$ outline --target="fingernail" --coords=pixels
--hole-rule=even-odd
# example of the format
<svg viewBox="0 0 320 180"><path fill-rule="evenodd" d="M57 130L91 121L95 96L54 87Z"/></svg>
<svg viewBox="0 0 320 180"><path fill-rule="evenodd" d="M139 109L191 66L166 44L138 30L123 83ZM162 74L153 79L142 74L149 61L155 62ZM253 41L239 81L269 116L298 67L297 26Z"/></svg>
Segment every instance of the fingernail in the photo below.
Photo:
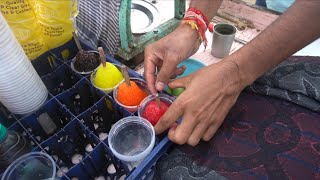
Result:
<svg viewBox="0 0 320 180"><path fill-rule="evenodd" d="M165 83L161 82L157 82L156 85L156 89L160 91L162 91L165 87Z"/></svg>

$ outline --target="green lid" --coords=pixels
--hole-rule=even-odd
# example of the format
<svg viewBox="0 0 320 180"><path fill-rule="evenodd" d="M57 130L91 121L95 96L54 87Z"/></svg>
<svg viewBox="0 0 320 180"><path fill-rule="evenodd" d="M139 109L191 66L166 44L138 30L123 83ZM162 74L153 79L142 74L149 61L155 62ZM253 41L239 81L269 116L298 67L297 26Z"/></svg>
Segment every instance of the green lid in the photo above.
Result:
<svg viewBox="0 0 320 180"><path fill-rule="evenodd" d="M0 142L2 142L7 136L7 131L6 127L4 127L0 122Z"/></svg>

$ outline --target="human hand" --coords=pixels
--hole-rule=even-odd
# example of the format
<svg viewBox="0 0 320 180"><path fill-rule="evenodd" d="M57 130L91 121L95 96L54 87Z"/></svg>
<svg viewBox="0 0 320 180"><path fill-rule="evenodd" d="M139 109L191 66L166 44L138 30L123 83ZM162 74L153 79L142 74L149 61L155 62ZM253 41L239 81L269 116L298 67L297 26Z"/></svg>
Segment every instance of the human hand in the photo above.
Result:
<svg viewBox="0 0 320 180"><path fill-rule="evenodd" d="M155 126L155 130L157 134L164 132L166 129L170 128L168 134L169 139L178 144L183 144L187 143L193 146L197 145L201 139L209 141L213 136L222 123L227 114L236 101L240 93L244 87L242 84L240 79L237 65L231 61L223 60L216 64L205 67L190 75L182 78L177 79L169 83L169 87L172 88L184 87L185 91L181 94L177 98L158 122ZM182 123L178 125L175 121L182 115Z"/></svg>
<svg viewBox="0 0 320 180"><path fill-rule="evenodd" d="M146 47L144 55L145 55L144 66L145 71L144 73L147 83L149 89L152 94L164 90L165 86L170 80L170 79L182 74L186 68L184 66L177 68L177 65L182 61L188 58L198 50L200 43L198 33L187 25L180 25L177 29L168 35L161 39L153 43ZM157 76L155 76L157 69L158 71Z"/></svg>

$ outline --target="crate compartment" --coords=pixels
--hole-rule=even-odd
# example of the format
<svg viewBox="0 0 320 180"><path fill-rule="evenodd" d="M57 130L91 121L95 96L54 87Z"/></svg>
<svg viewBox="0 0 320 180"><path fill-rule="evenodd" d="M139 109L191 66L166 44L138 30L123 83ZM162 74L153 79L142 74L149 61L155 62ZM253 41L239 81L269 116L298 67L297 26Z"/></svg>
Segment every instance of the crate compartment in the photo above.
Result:
<svg viewBox="0 0 320 180"><path fill-rule="evenodd" d="M52 53L48 52L47 52L36 59L32 61L31 62L33 66L39 75L41 77L48 74L53 71L61 65L63 64L63 62L56 58Z"/></svg>
<svg viewBox="0 0 320 180"><path fill-rule="evenodd" d="M21 126L22 125L18 123L20 122L17 122L15 123L7 129L10 130L14 131L16 132L23 136L26 140L32 147L32 149L34 149L38 147L36 143L29 133Z"/></svg>
<svg viewBox="0 0 320 180"><path fill-rule="evenodd" d="M43 77L42 79L48 90L53 96L57 95L65 91L75 85L80 79L80 78L77 74L72 71L70 67L66 64L65 64L61 66L53 72Z"/></svg>
<svg viewBox="0 0 320 180"><path fill-rule="evenodd" d="M39 148L34 151L39 151L43 150L47 153L53 157L60 169L66 169L68 170L75 165L79 163L96 147L99 142L99 140L89 131L76 119L74 119L64 128L60 132L56 134L46 141L41 144Z"/></svg>
<svg viewBox="0 0 320 180"><path fill-rule="evenodd" d="M40 109L36 112L20 120L21 123L31 135L38 143L40 143L44 141L54 134L58 132L65 126L74 118L68 110L61 106L57 100L56 99L52 99ZM45 119L48 115L50 119Z"/></svg>
<svg viewBox="0 0 320 180"><path fill-rule="evenodd" d="M58 96L57 97L58 100L63 104L75 115L79 115L95 104L98 101L105 95L104 93L94 88L87 80L83 79L81 81L70 89L66 91Z"/></svg>
<svg viewBox="0 0 320 180"><path fill-rule="evenodd" d="M16 118L10 113L12 112L9 112L5 106L0 102L0 123L6 127L10 127L12 125L16 122Z"/></svg>
<svg viewBox="0 0 320 180"><path fill-rule="evenodd" d="M81 115L78 118L84 125L88 127L90 131L94 132L94 133L101 141L105 140L110 130L112 125L120 119L123 118L123 113L112 99L111 97L107 96L106 96L102 99L96 104Z"/></svg>
<svg viewBox="0 0 320 180"><path fill-rule="evenodd" d="M73 178L77 178L80 180L91 179L95 179L99 177L101 179L122 179L124 180L126 176L129 172L129 170L125 165L125 164L118 160L113 156L111 152L108 148L104 143L100 143L94 150L94 151L87 156L82 162L82 163L71 169L71 170L65 175L71 179Z"/></svg>

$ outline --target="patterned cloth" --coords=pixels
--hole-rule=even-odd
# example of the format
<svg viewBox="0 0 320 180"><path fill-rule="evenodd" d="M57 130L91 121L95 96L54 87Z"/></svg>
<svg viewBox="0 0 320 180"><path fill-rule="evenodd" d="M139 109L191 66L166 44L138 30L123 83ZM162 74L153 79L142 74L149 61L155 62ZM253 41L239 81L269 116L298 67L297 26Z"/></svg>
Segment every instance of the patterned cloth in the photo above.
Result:
<svg viewBox="0 0 320 180"><path fill-rule="evenodd" d="M320 112L320 57L291 57L286 61L282 63L278 66L258 79L257 79L255 83L248 88L257 93L280 98L287 100L305 107L310 109L314 111Z"/></svg>
<svg viewBox="0 0 320 180"><path fill-rule="evenodd" d="M106 53L113 55L117 52L120 43L119 24L119 18L120 0L79 0L79 13L76 19L76 24L79 36L91 44L89 45L95 48L99 46L103 47Z"/></svg>
<svg viewBox="0 0 320 180"><path fill-rule="evenodd" d="M212 140L208 142L201 142L197 147L183 146L174 146L170 152L157 163L154 180L181 179L185 180L226 179L308 179L320 179L320 112L317 109L316 102L319 103L320 81L320 61L319 57L291 57L291 58L260 78L249 88L242 92L238 100L227 116L224 122ZM251 92L252 89L268 96L258 94ZM310 109L318 111L319 112L311 111Z"/></svg>

